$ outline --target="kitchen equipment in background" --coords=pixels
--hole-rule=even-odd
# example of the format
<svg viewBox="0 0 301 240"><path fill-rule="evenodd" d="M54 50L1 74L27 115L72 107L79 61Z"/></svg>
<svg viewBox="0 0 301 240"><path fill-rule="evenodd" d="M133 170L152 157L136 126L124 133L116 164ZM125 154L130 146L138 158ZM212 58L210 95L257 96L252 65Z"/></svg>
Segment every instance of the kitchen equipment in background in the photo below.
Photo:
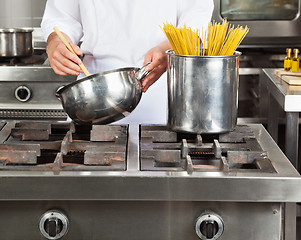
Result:
<svg viewBox="0 0 301 240"><path fill-rule="evenodd" d="M290 85L295 85L300 86L301 84L301 74L300 72L296 72L288 71L280 69L275 69L274 74L275 72L275 75ZM289 90L293 90L293 86L291 86L291 89ZM296 91L299 90L301 89L296 89ZM289 91L285 92L288 93L288 92Z"/></svg>
<svg viewBox="0 0 301 240"><path fill-rule="evenodd" d="M112 125L103 126L97 125L90 126L64 122L0 121L0 155L2 164L0 168L0 222L1 237L7 240L18 239L79 239L83 240L106 239L156 239L161 240L172 239L179 240L216 239L220 236L223 240L247 239L251 236L255 239L288 240L296 240L294 224L295 218L294 203L301 200L299 188L301 181L300 176L261 125L238 125L233 132L223 134L203 135L171 132L166 126ZM18 231L13 231L12 227L18 226Z"/></svg>
<svg viewBox="0 0 301 240"><path fill-rule="evenodd" d="M266 95L269 99L268 100L269 104L267 129L275 141L277 143L281 143L281 137L278 137L279 127L279 115L284 112L285 116L285 120L286 128L282 136L285 140L285 146L282 148L285 150L285 154L295 167L300 170L300 166L298 164L298 159L300 159L299 148L299 121L301 109L301 105L299 104L301 99L301 86L294 86L285 82L280 79L281 71L279 72L280 69L263 69L260 80L267 90ZM281 77L284 78L289 82L291 82L287 79L295 78L294 82L299 81L299 85L301 80L300 75L296 77L287 75ZM288 73L290 72L284 71Z"/></svg>
<svg viewBox="0 0 301 240"><path fill-rule="evenodd" d="M299 56L299 49L294 49L293 51L294 55L292 61L292 66L291 71L295 72L299 72L299 67L300 63Z"/></svg>
<svg viewBox="0 0 301 240"><path fill-rule="evenodd" d="M292 55L292 49L288 48L286 50L286 54L287 54L285 58L284 59L284 70L286 71L290 71L292 67L292 58L291 53Z"/></svg>
<svg viewBox="0 0 301 240"><path fill-rule="evenodd" d="M239 25L247 25L250 29L250 31L238 49L242 54L240 61L239 109L238 110L238 117L242 122L257 123L267 123L267 118L268 106L266 94L266 89L261 86L259 76L262 68L283 68L283 60L285 56L285 48L301 48L301 17L300 11L301 7L301 0L287 0L283 1L275 0L256 0L252 1L244 0L236 0L226 1L214 0L215 7L213 12L212 21L221 22L226 18L230 24ZM271 9L277 9L276 12Z"/></svg>
<svg viewBox="0 0 301 240"><path fill-rule="evenodd" d="M274 46L275 47L300 47L301 43L300 39L301 35L300 27L301 23L301 13L300 15L301 4L301 0L256 0L252 1L246 0L236 0L226 1L214 0L214 6L215 6L212 19L218 22L222 22L223 19L227 19L231 24L240 25L246 25L251 29L245 40L241 43L243 47L253 48Z"/></svg>
<svg viewBox="0 0 301 240"><path fill-rule="evenodd" d="M239 73L239 61L240 51L231 56L187 56L174 54L173 50L168 52L168 124L171 129L175 131L182 131L196 133L219 133L232 131L236 125L237 121L238 95Z"/></svg>
<svg viewBox="0 0 301 240"><path fill-rule="evenodd" d="M22 59L15 59L17 61L22 61L16 64L9 63L14 59L12 59L8 62L4 59L0 59L0 119L38 119L43 120L48 119L63 120L67 120L67 115L63 109L61 102L56 96L56 92L59 88L76 80L74 76L62 76L56 75L50 66L43 64L44 60L35 64L24 64ZM32 59L26 58L27 61Z"/></svg>
<svg viewBox="0 0 301 240"><path fill-rule="evenodd" d="M21 28L19 29L11 28L9 29L0 29L0 57L4 57L8 58L13 57L22 57L31 56L33 53L33 44L32 35L33 29L29 29Z"/></svg>
<svg viewBox="0 0 301 240"><path fill-rule="evenodd" d="M57 91L57 95L61 100L64 109L71 119L80 124L108 124L120 120L132 112L136 107L140 101L142 94L141 82L150 72L144 69L151 63L147 63L141 68L122 68L95 74L72 83L61 88Z"/></svg>
<svg viewBox="0 0 301 240"><path fill-rule="evenodd" d="M35 28L33 32L33 45L34 47L32 55L26 56L0 56L0 119L26 119L30 120L37 119L43 120L47 119L58 120L67 120L67 115L63 109L60 101L56 96L56 92L59 88L76 80L76 76L64 76L56 75L50 66L47 59L46 48L46 44L43 38L41 29Z"/></svg>

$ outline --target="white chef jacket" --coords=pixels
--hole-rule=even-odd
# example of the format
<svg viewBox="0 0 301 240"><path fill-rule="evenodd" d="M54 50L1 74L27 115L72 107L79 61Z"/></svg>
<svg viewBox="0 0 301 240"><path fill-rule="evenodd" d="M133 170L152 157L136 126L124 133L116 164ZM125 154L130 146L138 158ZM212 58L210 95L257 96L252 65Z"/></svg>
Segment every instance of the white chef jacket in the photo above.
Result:
<svg viewBox="0 0 301 240"><path fill-rule="evenodd" d="M167 40L160 26L167 22L179 26L186 25L193 28L205 29L211 19L213 8L213 0L207 0L95 0L48 0L41 25L45 39L53 32L53 27L56 26L70 37L74 44L78 44L82 38L81 50L85 55L83 62L91 74L124 67L142 67L145 55L150 49ZM166 73L157 82L152 85L146 93L144 93L140 102L136 108L130 115L116 123L166 124L167 115L167 92Z"/></svg>

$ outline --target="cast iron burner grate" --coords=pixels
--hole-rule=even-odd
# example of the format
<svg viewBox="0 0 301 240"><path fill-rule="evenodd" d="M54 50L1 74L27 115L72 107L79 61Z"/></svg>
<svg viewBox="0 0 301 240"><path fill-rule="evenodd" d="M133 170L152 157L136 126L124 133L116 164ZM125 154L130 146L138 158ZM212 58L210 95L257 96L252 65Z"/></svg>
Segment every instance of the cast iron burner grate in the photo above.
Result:
<svg viewBox="0 0 301 240"><path fill-rule="evenodd" d="M0 170L28 170L47 171L51 170L60 171L100 171L113 170L124 171L126 168L126 161L128 130L128 126L106 126L96 125L92 127L88 126L77 125L73 123L66 123L22 122L17 122L13 121L6 124L1 123L0 128L0 139L2 139L2 143L0 143Z"/></svg>
<svg viewBox="0 0 301 240"><path fill-rule="evenodd" d="M177 133L169 130L164 126L142 126L140 137L141 141L140 145L141 149L141 170L146 171L186 171L191 174L194 171L206 171L233 172L244 171L242 172L254 171L274 173L276 172L270 160L267 155L267 152L263 151L250 127L246 126L237 126L234 131L223 134L201 135L197 134Z"/></svg>

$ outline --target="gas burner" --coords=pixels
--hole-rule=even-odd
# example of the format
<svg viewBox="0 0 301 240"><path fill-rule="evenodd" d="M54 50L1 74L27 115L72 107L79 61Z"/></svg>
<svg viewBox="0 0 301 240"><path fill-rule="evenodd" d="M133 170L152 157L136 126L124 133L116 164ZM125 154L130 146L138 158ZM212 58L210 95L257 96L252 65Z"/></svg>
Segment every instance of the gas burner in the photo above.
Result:
<svg viewBox="0 0 301 240"><path fill-rule="evenodd" d="M13 121L1 125L0 148L0 170L75 171L119 170L126 171L126 159L128 148L128 126L104 125L83 126L72 123L44 122L17 122ZM250 127L246 126L237 126L233 132L216 135L204 135L179 133L168 130L166 126L140 126L140 171L185 171L191 174L195 172L253 172L272 173L276 172L266 152L262 149Z"/></svg>
<svg viewBox="0 0 301 240"><path fill-rule="evenodd" d="M12 122L2 126L7 135L6 140L0 146L0 161L2 164L0 170L32 170L45 171L49 170L72 171L117 170L125 171L126 162L127 130L127 126L98 126L96 125L92 127L75 125L74 123L69 124L65 123L59 124L60 123L28 122Z"/></svg>
<svg viewBox="0 0 301 240"><path fill-rule="evenodd" d="M265 151L263 151L250 127L246 126L237 126L235 130L229 133L216 135L208 135L186 134L178 133L170 131L164 126L150 127L144 125L141 129L141 168L145 171L160 171L164 170L173 171L186 171L191 174L194 171L210 171L232 172L243 171L256 171L274 173L275 170Z"/></svg>

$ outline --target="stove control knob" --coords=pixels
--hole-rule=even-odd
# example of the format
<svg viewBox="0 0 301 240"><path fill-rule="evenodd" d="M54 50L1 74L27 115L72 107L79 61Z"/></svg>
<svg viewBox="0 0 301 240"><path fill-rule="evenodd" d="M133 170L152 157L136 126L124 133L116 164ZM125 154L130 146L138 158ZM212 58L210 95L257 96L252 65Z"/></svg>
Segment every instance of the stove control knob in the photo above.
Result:
<svg viewBox="0 0 301 240"><path fill-rule="evenodd" d="M31 96L31 91L28 87L24 86L20 86L15 89L15 95L16 99L20 101L21 102L25 102L29 100Z"/></svg>
<svg viewBox="0 0 301 240"><path fill-rule="evenodd" d="M199 216L198 218L195 225L195 229L197 234L200 239L205 240L216 240L223 234L224 228L224 224L220 216L217 215L213 213L209 213Z"/></svg>
<svg viewBox="0 0 301 240"><path fill-rule="evenodd" d="M41 219L40 220L39 227L40 231L45 238L51 240L56 240L61 238L67 234L69 227L69 221L67 217L62 213L58 211L52 210L54 211L49 211L42 215Z"/></svg>

